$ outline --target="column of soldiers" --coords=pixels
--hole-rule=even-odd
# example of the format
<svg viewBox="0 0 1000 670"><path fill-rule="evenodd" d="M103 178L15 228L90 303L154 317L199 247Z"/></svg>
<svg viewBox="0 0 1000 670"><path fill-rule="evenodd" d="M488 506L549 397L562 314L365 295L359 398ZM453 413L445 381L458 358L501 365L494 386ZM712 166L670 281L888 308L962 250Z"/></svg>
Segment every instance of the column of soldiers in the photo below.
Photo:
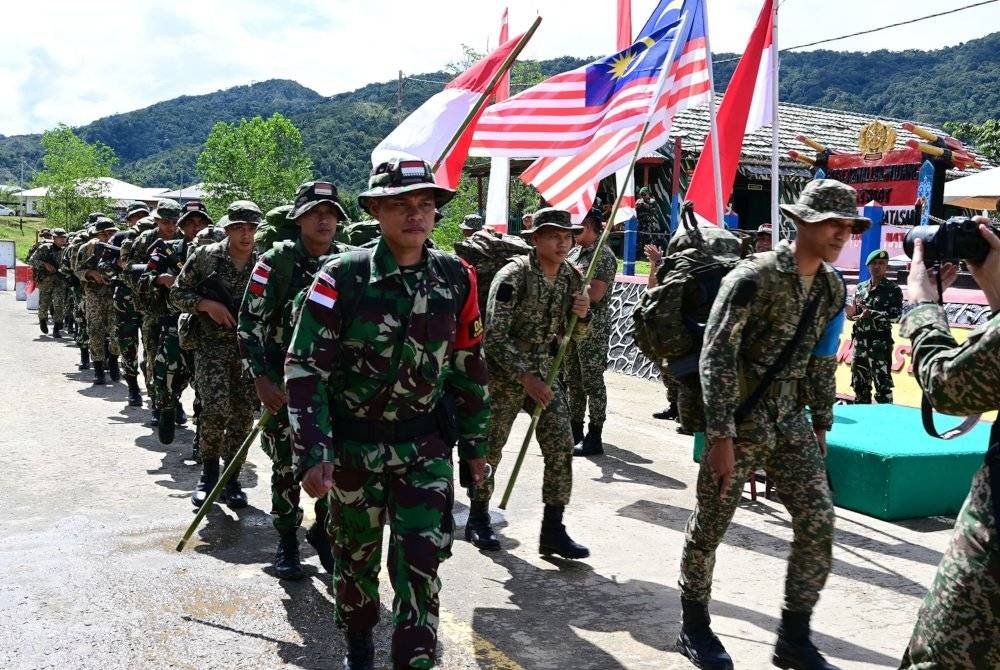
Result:
<svg viewBox="0 0 1000 670"><path fill-rule="evenodd" d="M539 553L586 559L590 550L570 538L563 521L572 490L572 454L599 455L607 401L602 379L608 336L607 291L614 277L615 258L602 250L595 281L585 288L582 277L604 222L597 212L575 227L568 212L546 207L532 214L531 253L515 258L496 274L487 293L484 325L474 268L428 243L438 212L455 194L435 183L429 164L399 160L377 165L359 203L376 221L381 234L359 249L334 241L348 217L330 182L306 182L291 205L268 213L275 229L255 240L261 211L249 201L234 202L216 228L200 205L160 201L145 232L139 206L122 245L121 268L146 264L132 287L141 316L147 388L161 424L180 421L179 393L192 378L200 409L202 475L191 502L200 507L251 428L254 412L262 406L271 414L261 444L272 461L271 514L278 537L273 573L289 580L303 577L297 534L302 521L301 490L315 498L316 522L305 535L334 579L336 624L345 631L347 670L374 668L373 632L380 610L378 581L384 524L389 524L388 566L394 591L392 668L433 668L436 654L441 562L452 554L454 492L452 450L457 446L471 502L465 538L483 551L502 548L488 513L495 474L515 416L542 406L537 432L544 462ZM781 668L833 669L811 641L811 614L832 565L833 505L825 472L826 434L833 422L835 352L824 345L847 292L832 264L848 237L871 224L857 213L854 189L833 180L816 180L784 212L797 226L797 239L744 258L725 279L708 321L700 369L707 443L698 478L696 507L688 522L680 570L682 625L676 648L699 668L732 669L733 661L711 628L709 611L716 552L752 471L765 465L792 517L793 538L774 663ZM997 557L988 481L1000 468L982 470L962 523L907 651L909 667L995 667L996 641L978 650L953 621L985 616L1000 590L994 582L961 591L948 575L974 583ZM114 234L113 223L98 215L70 265L86 289L85 321L97 377L122 348L108 325L100 246ZM964 398L961 407L989 408L963 391L962 381L995 350L995 328L968 341L968 356L952 362L964 374L934 392L941 404L950 389ZM868 259L873 277L846 312L859 323L896 318L875 296L883 279L880 251ZM921 306L907 329L924 344L936 335L944 318ZM566 385L544 383L561 337L571 337ZM63 264L58 231L31 256L38 272ZM221 501L236 509L247 504L237 476L228 481ZM991 259L978 270L985 279L1000 277L1000 240L992 239ZM771 383L747 405L748 391L770 377ZM983 528L990 548L967 548ZM462 231L477 235L482 221L466 219ZM982 554L980 567L966 565L963 552ZM581 319L572 334L563 330L571 313ZM990 305L1000 304L1000 288L994 287ZM934 293L929 280L918 289Z"/></svg>

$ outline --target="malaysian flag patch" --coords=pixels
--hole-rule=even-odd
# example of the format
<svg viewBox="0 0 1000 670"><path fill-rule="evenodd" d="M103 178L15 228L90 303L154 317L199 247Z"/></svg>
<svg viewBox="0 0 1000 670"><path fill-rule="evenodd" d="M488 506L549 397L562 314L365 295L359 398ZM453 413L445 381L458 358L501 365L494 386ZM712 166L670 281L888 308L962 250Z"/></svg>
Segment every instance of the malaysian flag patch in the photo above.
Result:
<svg viewBox="0 0 1000 670"><path fill-rule="evenodd" d="M324 272L320 272L308 295L308 300L316 303L330 310L334 305L338 296L338 292L335 288L336 283L334 279Z"/></svg>
<svg viewBox="0 0 1000 670"><path fill-rule="evenodd" d="M263 295L268 281L271 268L262 261L259 261L255 267L251 276L251 282L249 288L250 292L258 296Z"/></svg>

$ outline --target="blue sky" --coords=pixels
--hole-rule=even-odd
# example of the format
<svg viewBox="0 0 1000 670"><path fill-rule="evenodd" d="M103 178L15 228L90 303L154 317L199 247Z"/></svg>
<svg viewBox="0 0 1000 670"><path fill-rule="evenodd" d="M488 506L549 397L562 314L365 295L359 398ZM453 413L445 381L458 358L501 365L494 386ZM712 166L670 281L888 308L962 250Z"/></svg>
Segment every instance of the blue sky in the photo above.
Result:
<svg viewBox="0 0 1000 670"><path fill-rule="evenodd" d="M61 122L76 125L185 94L199 94L270 78L291 78L325 95L351 90L370 82L395 79L398 69L411 74L435 71L461 56L461 43L481 49L496 44L501 10L509 5L512 33L524 30L538 12L545 20L525 54L527 58L606 55L614 51L616 0L428 0L422 3L362 0L173 0L169 4L138 0L95 0L91 2L38 0L5 6L3 45L0 52L0 135L38 132ZM783 0L779 22L779 43L790 46L969 4L970 0ZM832 44L826 47L839 50L938 48L977 38L1000 28L1000 2L947 17ZM741 51L763 0L708 0L713 51ZM633 0L633 27L638 30L656 4L654 0Z"/></svg>

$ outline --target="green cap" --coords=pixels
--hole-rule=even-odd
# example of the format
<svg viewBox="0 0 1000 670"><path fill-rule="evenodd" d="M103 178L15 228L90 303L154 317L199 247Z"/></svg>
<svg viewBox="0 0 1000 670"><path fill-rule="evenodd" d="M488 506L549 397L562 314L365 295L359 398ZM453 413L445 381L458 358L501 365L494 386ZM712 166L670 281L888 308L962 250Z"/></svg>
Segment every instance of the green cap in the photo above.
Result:
<svg viewBox="0 0 1000 670"><path fill-rule="evenodd" d="M477 214L469 214L464 217L462 222L459 227L463 230L474 231L482 230L484 223L483 218Z"/></svg>
<svg viewBox="0 0 1000 670"><path fill-rule="evenodd" d="M67 230L60 228L56 228L51 230L51 235L53 238L60 237L67 237Z"/></svg>
<svg viewBox="0 0 1000 670"><path fill-rule="evenodd" d="M206 207L201 201L195 200L191 200L183 205L183 212L178 221L178 225L182 225L191 219L200 217L204 219L210 227L213 222L207 211Z"/></svg>
<svg viewBox="0 0 1000 670"><path fill-rule="evenodd" d="M417 159L397 159L391 161L383 162L374 167L369 178L369 189L358 196L358 204L370 215L369 204L373 198L390 196L423 189L433 189L437 208L441 208L454 197L455 192L440 186L435 181L432 167L427 162Z"/></svg>
<svg viewBox="0 0 1000 670"><path fill-rule="evenodd" d="M170 199L160 199L153 214L155 219L176 220L180 217L182 210L181 206L177 201Z"/></svg>
<svg viewBox="0 0 1000 670"><path fill-rule="evenodd" d="M267 224L276 228L288 225L289 215L293 208L294 207L289 204L278 206L273 208L267 212L264 218Z"/></svg>
<svg viewBox="0 0 1000 670"><path fill-rule="evenodd" d="M92 224L98 220L99 218L106 217L105 213L99 212L93 212L88 215L87 224Z"/></svg>
<svg viewBox="0 0 1000 670"><path fill-rule="evenodd" d="M640 196L650 194L651 196L651 190L647 187L645 186L640 188L639 193Z"/></svg>
<svg viewBox="0 0 1000 670"><path fill-rule="evenodd" d="M865 261L866 266L877 260L888 260L889 256L887 251L883 249L876 249L871 252L867 257L866 262Z"/></svg>
<svg viewBox="0 0 1000 670"><path fill-rule="evenodd" d="M529 236L544 227L551 227L568 231L574 234L578 234L583 231L583 226L572 224L570 212L551 207L538 209L533 215L533 228L521 232L522 236Z"/></svg>
<svg viewBox="0 0 1000 670"><path fill-rule="evenodd" d="M96 220L94 224L94 228L95 232L101 232L107 230L117 230L117 227L114 222L110 218L106 217L101 217Z"/></svg>
<svg viewBox="0 0 1000 670"><path fill-rule="evenodd" d="M337 213L340 223L348 221L348 216L339 201L337 188L333 183L326 181L308 181L300 185L297 192L292 210L286 217L293 220L322 203L328 203Z"/></svg>
<svg viewBox="0 0 1000 670"><path fill-rule="evenodd" d="M831 219L844 219L854 222L853 233L859 234L870 228L871 222L868 218L857 215L857 193L853 187L833 179L817 179L808 183L799 196L796 203L791 205L781 204L780 209L796 222L802 224L822 223Z"/></svg>
<svg viewBox="0 0 1000 670"><path fill-rule="evenodd" d="M258 205L250 200L238 200L231 203L227 209L227 215L228 219L226 225L230 225L238 223L249 223L256 226L260 221L263 215Z"/></svg>
<svg viewBox="0 0 1000 670"><path fill-rule="evenodd" d="M125 218L128 218L137 213L150 214L149 208L142 201L132 201L127 206L125 214Z"/></svg>

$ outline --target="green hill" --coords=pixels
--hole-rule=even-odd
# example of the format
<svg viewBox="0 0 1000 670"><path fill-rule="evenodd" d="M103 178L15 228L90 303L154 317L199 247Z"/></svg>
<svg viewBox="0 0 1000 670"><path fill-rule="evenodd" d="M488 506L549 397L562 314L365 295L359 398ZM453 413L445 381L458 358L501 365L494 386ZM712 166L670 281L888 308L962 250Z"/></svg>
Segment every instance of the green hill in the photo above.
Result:
<svg viewBox="0 0 1000 670"><path fill-rule="evenodd" d="M368 174L370 150L398 123L397 81L375 83L327 98L291 80L273 80L197 96L183 96L134 111L103 118L76 129L85 140L99 140L114 148L121 161L118 171L122 179L149 186L177 187L197 181L194 164L201 145L215 122L280 112L298 125L319 174L355 191L363 185ZM930 51L921 50L856 52L818 51L782 54L781 97L784 101L915 120L937 125L950 120L979 122L1000 118L1000 32L952 47ZM23 160L27 177L41 165L40 135L0 137L0 183L18 183ZM446 72L420 74L404 82L401 111L404 115L441 89L441 85L418 80L447 81ZM585 64L586 60L564 57L538 63L545 77ZM716 87L723 90L736 64L731 53L716 55Z"/></svg>

